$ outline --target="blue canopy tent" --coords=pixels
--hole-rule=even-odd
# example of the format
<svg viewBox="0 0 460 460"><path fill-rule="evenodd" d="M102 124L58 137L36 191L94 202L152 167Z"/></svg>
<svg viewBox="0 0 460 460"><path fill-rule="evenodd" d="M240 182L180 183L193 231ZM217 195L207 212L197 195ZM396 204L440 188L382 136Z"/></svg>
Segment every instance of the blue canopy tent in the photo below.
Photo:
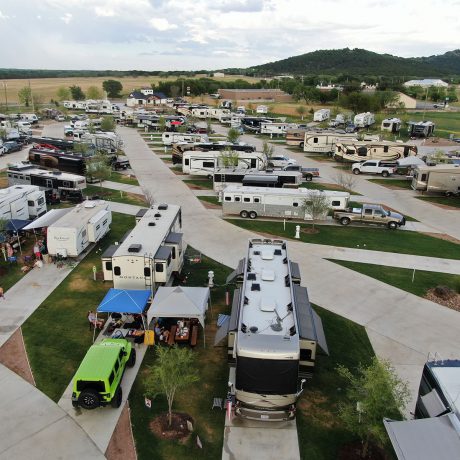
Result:
<svg viewBox="0 0 460 460"><path fill-rule="evenodd" d="M114 313L137 314L143 314L146 306L151 295L151 290L131 290L110 288L102 301L96 311L96 320L97 318L97 313ZM146 329L144 321L144 316L141 317L144 325L144 329Z"/></svg>
<svg viewBox="0 0 460 460"><path fill-rule="evenodd" d="M31 220L9 219L6 223L4 229L4 233L8 232L13 234L17 239L21 256L22 254L22 249L19 234L18 232L31 223ZM0 242L4 242L6 240L4 234L0 234Z"/></svg>

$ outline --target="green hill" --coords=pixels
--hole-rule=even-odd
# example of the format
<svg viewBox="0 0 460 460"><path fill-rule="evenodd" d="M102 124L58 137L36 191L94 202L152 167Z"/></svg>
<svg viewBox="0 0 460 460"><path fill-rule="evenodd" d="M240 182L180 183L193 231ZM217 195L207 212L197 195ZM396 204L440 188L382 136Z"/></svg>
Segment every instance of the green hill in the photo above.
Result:
<svg viewBox="0 0 460 460"><path fill-rule="evenodd" d="M349 74L354 75L378 75L424 77L438 77L450 75L460 75L460 50L451 51L441 55L417 58L404 58L386 54L381 54L361 49L352 49L346 48L337 50L321 50L249 68L245 72L250 73L271 75L287 73L291 74L326 75Z"/></svg>

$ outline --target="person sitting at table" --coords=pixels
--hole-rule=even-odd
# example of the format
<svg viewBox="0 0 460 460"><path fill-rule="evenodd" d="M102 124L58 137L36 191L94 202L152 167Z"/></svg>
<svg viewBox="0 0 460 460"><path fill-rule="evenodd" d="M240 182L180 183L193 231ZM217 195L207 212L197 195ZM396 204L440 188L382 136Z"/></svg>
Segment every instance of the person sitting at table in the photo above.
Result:
<svg viewBox="0 0 460 460"><path fill-rule="evenodd" d="M162 335L162 329L157 321L154 326L154 332L156 337L160 340L160 336Z"/></svg>
<svg viewBox="0 0 460 460"><path fill-rule="evenodd" d="M88 317L87 315L88 320L90 323L91 324L98 329L102 329L103 326L105 321L102 319L98 319L93 311L88 311Z"/></svg>
<svg viewBox="0 0 460 460"><path fill-rule="evenodd" d="M163 341L166 343L168 343L170 334L170 331L168 329L164 329L162 332Z"/></svg>

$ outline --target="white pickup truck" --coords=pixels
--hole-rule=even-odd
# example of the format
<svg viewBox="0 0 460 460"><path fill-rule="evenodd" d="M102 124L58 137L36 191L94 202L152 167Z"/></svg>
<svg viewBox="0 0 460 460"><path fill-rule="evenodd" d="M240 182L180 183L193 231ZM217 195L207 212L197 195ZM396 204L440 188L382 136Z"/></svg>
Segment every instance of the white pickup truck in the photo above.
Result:
<svg viewBox="0 0 460 460"><path fill-rule="evenodd" d="M352 172L357 175L361 173L372 174L380 174L384 177L387 177L397 172L397 163L391 163L379 160L371 160L360 163L354 163L352 166Z"/></svg>

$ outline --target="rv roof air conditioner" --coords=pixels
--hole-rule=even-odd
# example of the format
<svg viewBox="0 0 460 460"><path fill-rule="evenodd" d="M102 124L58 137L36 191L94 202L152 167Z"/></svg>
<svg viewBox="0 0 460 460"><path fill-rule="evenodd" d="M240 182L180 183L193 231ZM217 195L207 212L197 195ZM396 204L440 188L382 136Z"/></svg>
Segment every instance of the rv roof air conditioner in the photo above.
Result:
<svg viewBox="0 0 460 460"><path fill-rule="evenodd" d="M274 254L275 255L282 255L282 253L281 249L275 249Z"/></svg>
<svg viewBox="0 0 460 460"><path fill-rule="evenodd" d="M251 291L260 291L260 284L258 283L253 283L251 287Z"/></svg>
<svg viewBox="0 0 460 460"><path fill-rule="evenodd" d="M251 333L257 333L258 329L258 327L256 326L251 326L249 329Z"/></svg>
<svg viewBox="0 0 460 460"><path fill-rule="evenodd" d="M63 173L60 171L52 171L52 174L55 175L60 175Z"/></svg>
<svg viewBox="0 0 460 460"><path fill-rule="evenodd" d="M155 213L154 216L156 218L160 218L161 216L161 214L159 213Z"/></svg>
<svg viewBox="0 0 460 460"><path fill-rule="evenodd" d="M148 226L154 226L157 224L154 222L150 222L149 221Z"/></svg>
<svg viewBox="0 0 460 460"><path fill-rule="evenodd" d="M135 253L141 252L140 251L143 245L139 244L133 244L128 247L128 252Z"/></svg>
<svg viewBox="0 0 460 460"><path fill-rule="evenodd" d="M256 280L256 274L254 273L248 273L247 276L247 280Z"/></svg>
<svg viewBox="0 0 460 460"><path fill-rule="evenodd" d="M168 204L161 204L158 206L158 210L167 210L168 208Z"/></svg>

